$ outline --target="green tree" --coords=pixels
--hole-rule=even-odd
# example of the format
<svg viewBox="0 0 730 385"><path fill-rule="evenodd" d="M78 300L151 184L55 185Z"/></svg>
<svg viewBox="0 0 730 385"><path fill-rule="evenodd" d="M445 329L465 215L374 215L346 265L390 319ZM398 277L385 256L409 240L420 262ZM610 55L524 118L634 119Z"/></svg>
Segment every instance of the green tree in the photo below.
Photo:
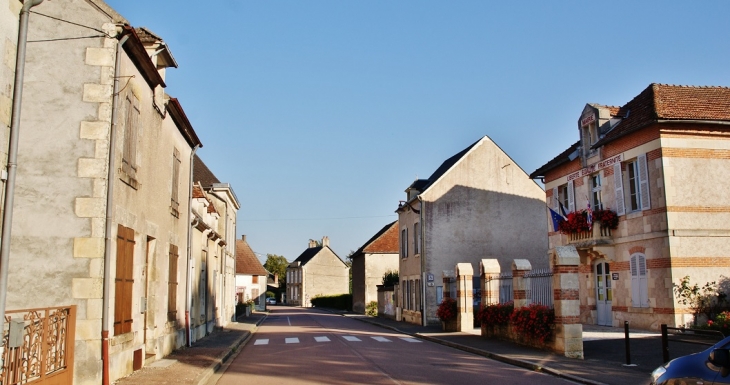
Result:
<svg viewBox="0 0 730 385"><path fill-rule="evenodd" d="M290 262L284 257L279 255L271 254L267 254L267 259L263 266L269 272L273 274L277 274L278 276L279 287L277 291L277 299L281 301L281 295L286 289L286 269Z"/></svg>
<svg viewBox="0 0 730 385"><path fill-rule="evenodd" d="M349 293L352 294L352 256L353 256L355 252L354 250L350 250L349 254L346 257L345 263L348 267L349 279Z"/></svg>

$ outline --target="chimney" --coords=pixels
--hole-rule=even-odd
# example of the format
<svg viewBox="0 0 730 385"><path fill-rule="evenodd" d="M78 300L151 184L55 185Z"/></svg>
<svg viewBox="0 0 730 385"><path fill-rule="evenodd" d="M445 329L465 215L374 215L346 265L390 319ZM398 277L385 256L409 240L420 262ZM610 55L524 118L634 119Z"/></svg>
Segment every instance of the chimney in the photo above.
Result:
<svg viewBox="0 0 730 385"><path fill-rule="evenodd" d="M245 243L246 239L246 235L242 235L241 237L242 241L244 241Z"/></svg>
<svg viewBox="0 0 730 385"><path fill-rule="evenodd" d="M278 285L278 273L274 273L274 285Z"/></svg>
<svg viewBox="0 0 730 385"><path fill-rule="evenodd" d="M308 246L309 248L313 248L317 246L316 243L316 241L312 239L309 240L309 244Z"/></svg>
<svg viewBox="0 0 730 385"><path fill-rule="evenodd" d="M322 247L328 247L329 245L329 240L328 236L324 236L322 239Z"/></svg>

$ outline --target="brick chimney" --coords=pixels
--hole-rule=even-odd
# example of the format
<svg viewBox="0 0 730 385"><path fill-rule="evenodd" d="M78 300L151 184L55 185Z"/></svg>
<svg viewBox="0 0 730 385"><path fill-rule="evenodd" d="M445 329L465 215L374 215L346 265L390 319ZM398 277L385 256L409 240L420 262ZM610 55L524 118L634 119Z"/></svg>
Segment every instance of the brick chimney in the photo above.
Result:
<svg viewBox="0 0 730 385"><path fill-rule="evenodd" d="M328 247L329 245L329 240L328 236L324 236L322 239L322 247Z"/></svg>

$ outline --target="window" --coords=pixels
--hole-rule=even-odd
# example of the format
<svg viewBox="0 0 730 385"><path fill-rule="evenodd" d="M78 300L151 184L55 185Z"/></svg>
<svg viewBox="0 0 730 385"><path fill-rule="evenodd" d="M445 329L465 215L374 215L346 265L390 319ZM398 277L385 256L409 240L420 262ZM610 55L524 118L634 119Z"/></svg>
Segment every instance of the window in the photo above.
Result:
<svg viewBox="0 0 730 385"><path fill-rule="evenodd" d="M252 278L252 283L257 284L258 284L258 280L259 276L257 275L253 275Z"/></svg>
<svg viewBox="0 0 730 385"><path fill-rule="evenodd" d="M414 280L410 280L409 282L410 290L410 308L411 310L415 310L416 306L415 301L415 287Z"/></svg>
<svg viewBox="0 0 730 385"><path fill-rule="evenodd" d="M601 181L600 174L597 173L590 176L591 198L591 202L592 210L594 211L602 209L601 190Z"/></svg>
<svg viewBox="0 0 730 385"><path fill-rule="evenodd" d="M408 239L407 234L408 236L407 228L405 228L401 230L401 258L407 258L408 256L408 250L407 245Z"/></svg>
<svg viewBox="0 0 730 385"><path fill-rule="evenodd" d="M177 218L179 217L179 187L180 189L179 180L180 168L181 162L179 150L176 147L173 152L172 182L171 203L171 214Z"/></svg>
<svg viewBox="0 0 730 385"><path fill-rule="evenodd" d="M414 286L415 293L414 310L419 311L420 311L421 307L420 305L421 303L421 295L420 297L421 292L421 288L420 279L416 279L415 282L415 288Z"/></svg>
<svg viewBox="0 0 730 385"><path fill-rule="evenodd" d="M647 274L646 259L645 254L637 253L632 255L630 260L631 280L632 302L632 307L649 307Z"/></svg>
<svg viewBox="0 0 730 385"><path fill-rule="evenodd" d="M178 279L178 247L175 245L170 245L169 256L168 300L168 321L172 321L176 320L177 312L177 301Z"/></svg>
<svg viewBox="0 0 730 385"><path fill-rule="evenodd" d="M419 223L415 223L414 226L413 230L414 250L414 254L418 255L419 253L420 255L420 228Z"/></svg>
<svg viewBox="0 0 730 385"><path fill-rule="evenodd" d="M126 182L135 188L137 187L136 176L138 169L136 162L137 152L138 128L140 111L139 100L131 93L127 93L125 100L126 113L124 116L125 120L124 131L124 138L122 160L122 172L127 176Z"/></svg>
<svg viewBox="0 0 730 385"><path fill-rule="evenodd" d="M409 287L407 283L408 282L404 280L405 281L402 281L403 307L405 310L409 309Z"/></svg>
<svg viewBox="0 0 730 385"><path fill-rule="evenodd" d="M118 224L116 255L115 298L114 333L116 335L131 332L132 320L132 294L134 281L133 276L133 257L135 241L134 240L134 230Z"/></svg>
<svg viewBox="0 0 730 385"><path fill-rule="evenodd" d="M614 178L616 202L616 211L618 215L624 215L626 211L633 212L650 209L649 181L646 154L641 154L634 160L625 162L626 172L622 174L622 169L621 164L614 165Z"/></svg>
<svg viewBox="0 0 730 385"><path fill-rule="evenodd" d="M631 211L636 211L640 209L640 187L638 175L639 174L637 161L627 163L628 174L629 200L629 207Z"/></svg>

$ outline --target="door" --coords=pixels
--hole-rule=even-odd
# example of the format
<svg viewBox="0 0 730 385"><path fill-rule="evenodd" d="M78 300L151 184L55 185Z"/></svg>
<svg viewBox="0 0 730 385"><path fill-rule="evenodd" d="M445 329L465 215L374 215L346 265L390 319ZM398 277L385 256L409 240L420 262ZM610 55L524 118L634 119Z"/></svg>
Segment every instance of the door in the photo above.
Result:
<svg viewBox="0 0 730 385"><path fill-rule="evenodd" d="M597 325L612 326L612 297L611 278L609 268L609 264L606 262L599 262L595 265L596 289L596 297Z"/></svg>

